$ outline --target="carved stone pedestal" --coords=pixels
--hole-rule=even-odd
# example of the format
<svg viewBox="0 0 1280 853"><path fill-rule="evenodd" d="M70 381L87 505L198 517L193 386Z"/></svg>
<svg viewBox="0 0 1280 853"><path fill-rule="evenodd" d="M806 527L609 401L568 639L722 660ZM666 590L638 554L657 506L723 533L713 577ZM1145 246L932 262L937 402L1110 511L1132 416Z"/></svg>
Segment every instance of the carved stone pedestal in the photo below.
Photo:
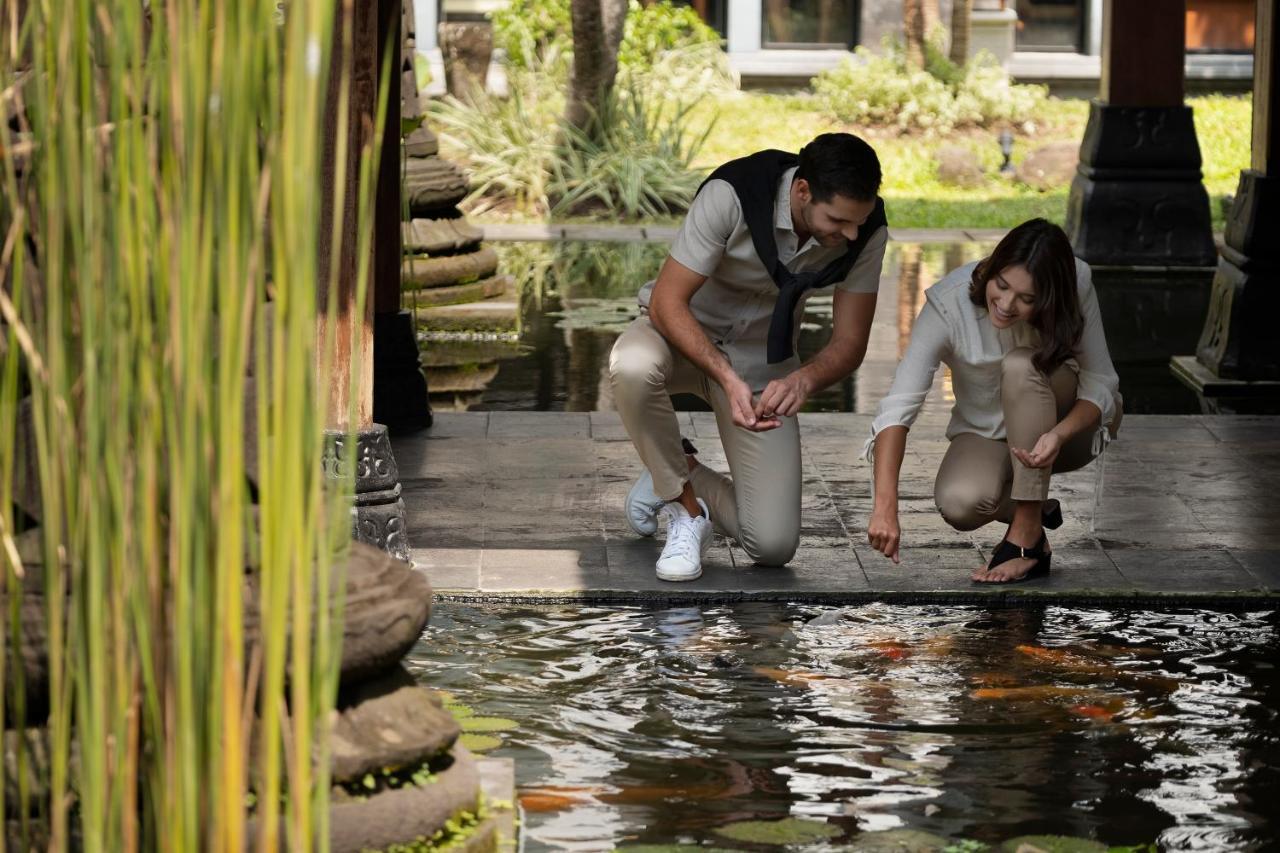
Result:
<svg viewBox="0 0 1280 853"><path fill-rule="evenodd" d="M358 541L373 545L402 560L409 561L410 553L406 524L406 516L397 469L388 437L387 426L374 424L369 428L358 432L355 460L355 492L352 513L353 537ZM347 475L345 452L346 432L326 431L327 443L324 466L327 476L337 479Z"/></svg>
<svg viewBox="0 0 1280 853"><path fill-rule="evenodd" d="M1215 261L1208 196L1201 182L1201 159L1189 106L1115 106L1095 100L1092 104L1082 146L1079 170L1071 185L1065 229L1078 256L1091 264L1138 266L1212 266Z"/></svg>
<svg viewBox="0 0 1280 853"><path fill-rule="evenodd" d="M434 420L429 401L427 381L422 369L412 316L407 311L392 312L376 314L374 320L374 365L373 418L376 423L385 424L389 431L396 434L429 428Z"/></svg>
<svg viewBox="0 0 1280 853"><path fill-rule="evenodd" d="M1265 177L1252 169L1241 173L1238 191L1229 217L1214 282L1209 312L1196 351L1197 361L1220 379L1280 382L1280 336L1275 325L1280 313L1280 177Z"/></svg>

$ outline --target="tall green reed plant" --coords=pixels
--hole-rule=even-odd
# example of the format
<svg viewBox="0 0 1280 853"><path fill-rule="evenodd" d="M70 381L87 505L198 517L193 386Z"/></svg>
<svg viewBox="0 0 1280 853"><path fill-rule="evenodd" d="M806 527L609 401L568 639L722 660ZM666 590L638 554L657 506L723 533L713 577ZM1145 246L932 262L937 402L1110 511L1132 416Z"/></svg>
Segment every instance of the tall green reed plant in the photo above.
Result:
<svg viewBox="0 0 1280 853"><path fill-rule="evenodd" d="M47 828L51 849L162 850L324 849L327 841L328 768L325 725L336 695L343 554L349 535L344 488L326 485L321 463L327 414L317 376L329 376L331 341L316 330L319 315L330 332L339 306L317 302L321 209L344 201L325 197L319 182L329 65L337 5L253 0L180 0L150 6L126 0L32 0L2 34L4 101L20 105L21 130L0 129L4 168L3 357L0 376L0 540L11 621L24 573L16 539L37 536L42 551L50 686L48 795L21 806ZM39 528L23 534L13 508L16 415L23 384L29 384L40 495ZM337 101L338 186L343 186L348 82L344 76ZM246 633L245 580L257 574L257 638ZM246 436L251 431L259 449L255 506L247 482ZM361 159L362 187L372 186L377 139ZM9 676L18 660L13 630L0 657ZM21 687L4 697L6 715L21 721ZM361 264L354 316L361 316L366 271ZM357 205L366 224L371 206L364 196ZM39 274L23 262L30 245Z"/></svg>

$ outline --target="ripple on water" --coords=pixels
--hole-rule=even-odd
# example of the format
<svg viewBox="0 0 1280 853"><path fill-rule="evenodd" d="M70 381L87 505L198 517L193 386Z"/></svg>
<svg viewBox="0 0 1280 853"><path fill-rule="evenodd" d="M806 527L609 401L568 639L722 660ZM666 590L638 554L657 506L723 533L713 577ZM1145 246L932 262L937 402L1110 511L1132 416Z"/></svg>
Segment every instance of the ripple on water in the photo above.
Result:
<svg viewBox="0 0 1280 853"><path fill-rule="evenodd" d="M1280 685L1269 654L1276 641L1276 614L1050 608L991 611L973 607L871 605L843 608L756 603L700 608L477 606L443 603L407 664L422 682L448 691L479 714L519 721L494 754L515 757L529 849L599 850L629 843L724 843L715 830L737 822L797 816L822 820L840 829L844 842L870 831L904 829L993 843L1032 833L1092 837L1111 845L1158 843L1164 849L1242 850L1273 843L1267 812L1280 789L1277 719Z"/></svg>

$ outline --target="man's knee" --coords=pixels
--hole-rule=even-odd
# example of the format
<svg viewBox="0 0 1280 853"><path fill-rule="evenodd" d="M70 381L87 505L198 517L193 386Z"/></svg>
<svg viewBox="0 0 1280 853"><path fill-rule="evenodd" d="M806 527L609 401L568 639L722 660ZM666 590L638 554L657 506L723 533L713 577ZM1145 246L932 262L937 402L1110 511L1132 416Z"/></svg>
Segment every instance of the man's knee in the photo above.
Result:
<svg viewBox="0 0 1280 853"><path fill-rule="evenodd" d="M610 353L609 366L609 375L614 389L634 387L644 388L665 386L666 380L666 366L663 359L657 357L652 348L641 342L633 342L625 335L618 339Z"/></svg>
<svg viewBox="0 0 1280 853"><path fill-rule="evenodd" d="M763 566L783 566L795 556L799 542L799 530L774 530L764 531L748 526L741 530L739 543L753 563Z"/></svg>
<svg viewBox="0 0 1280 853"><path fill-rule="evenodd" d="M962 485L945 485L938 488L935 493L935 505L947 524L960 531L968 531L976 529L991 521L998 508L998 501L985 496L979 496L970 489Z"/></svg>

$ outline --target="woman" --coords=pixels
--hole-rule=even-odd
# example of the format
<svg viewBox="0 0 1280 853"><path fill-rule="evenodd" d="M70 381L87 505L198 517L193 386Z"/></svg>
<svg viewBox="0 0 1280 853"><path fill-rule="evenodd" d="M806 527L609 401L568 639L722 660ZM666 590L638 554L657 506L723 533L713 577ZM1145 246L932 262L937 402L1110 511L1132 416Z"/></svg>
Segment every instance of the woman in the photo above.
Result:
<svg viewBox="0 0 1280 853"><path fill-rule="evenodd" d="M1013 228L986 259L956 269L926 291L926 302L913 327L910 342L888 395L881 402L865 452L874 465L874 503L867 533L873 548L899 562L898 480L908 431L920 410L940 361L950 367L955 400L946 434L950 441L935 482L935 502L944 519L957 530L973 530L997 519L1009 526L987 565L972 573L974 582L1013 583L1047 575L1051 552L1043 529L1062 523L1057 501L1047 501L1051 473L1075 470L1091 462L1118 428L1121 410L1117 375L1111 362L1088 266L1075 258L1063 230L1039 218Z"/></svg>

